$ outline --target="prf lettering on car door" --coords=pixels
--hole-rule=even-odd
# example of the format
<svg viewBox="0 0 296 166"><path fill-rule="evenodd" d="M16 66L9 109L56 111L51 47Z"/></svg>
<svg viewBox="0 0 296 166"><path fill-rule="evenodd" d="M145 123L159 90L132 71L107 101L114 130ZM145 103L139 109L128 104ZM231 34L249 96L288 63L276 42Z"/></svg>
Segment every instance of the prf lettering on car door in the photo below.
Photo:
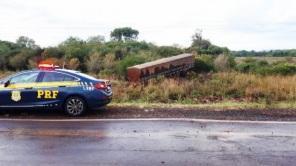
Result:
<svg viewBox="0 0 296 166"><path fill-rule="evenodd" d="M37 93L37 98L39 99L43 98L46 99L56 99L59 92L60 91L55 90L51 91L53 90L38 90Z"/></svg>

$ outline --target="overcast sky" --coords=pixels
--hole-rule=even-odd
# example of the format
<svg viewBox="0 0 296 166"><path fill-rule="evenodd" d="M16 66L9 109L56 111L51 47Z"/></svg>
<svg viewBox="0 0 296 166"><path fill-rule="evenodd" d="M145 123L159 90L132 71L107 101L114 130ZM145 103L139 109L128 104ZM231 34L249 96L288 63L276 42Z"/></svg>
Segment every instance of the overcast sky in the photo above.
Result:
<svg viewBox="0 0 296 166"><path fill-rule="evenodd" d="M198 29L202 29L204 38L208 39L213 43L220 46L226 46L233 50L260 50L296 48L296 0L0 0L0 40L15 41L17 37L23 35L34 39L37 43L43 47L56 45L70 36L79 37L86 40L88 36L100 35L104 35L108 40L110 32L113 28L120 27L129 26L140 31L139 40L145 40L160 45L170 45L177 44L185 47L190 45L192 34Z"/></svg>

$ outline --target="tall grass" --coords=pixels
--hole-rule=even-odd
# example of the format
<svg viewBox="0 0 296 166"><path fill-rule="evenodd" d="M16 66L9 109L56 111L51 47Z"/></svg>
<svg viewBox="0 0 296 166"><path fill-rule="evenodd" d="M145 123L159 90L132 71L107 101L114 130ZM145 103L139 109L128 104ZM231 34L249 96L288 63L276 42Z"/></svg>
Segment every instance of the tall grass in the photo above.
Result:
<svg viewBox="0 0 296 166"><path fill-rule="evenodd" d="M296 75L292 76L264 76L252 74L247 74L232 72L224 72L222 73L218 73L202 75L197 75L193 76L189 79L170 79L160 78L149 81L147 84L132 84L128 82L117 80L116 77L110 77L113 87L114 97L114 102L125 102L138 101L152 103L185 103L192 104L218 102L225 100L263 102L270 103L280 101L296 102ZM12 72L0 72L0 78L12 74Z"/></svg>
<svg viewBox="0 0 296 166"><path fill-rule="evenodd" d="M199 76L189 80L181 79L161 79L151 80L147 85L135 84L130 84L126 82L117 82L113 85L114 95L114 100L118 102L143 101L144 102L181 103L204 103L221 101L226 100L251 101L266 101L267 103L275 101L296 101L296 76L261 76L252 74L230 73L226 72L224 73L217 73L210 75L199 75Z"/></svg>

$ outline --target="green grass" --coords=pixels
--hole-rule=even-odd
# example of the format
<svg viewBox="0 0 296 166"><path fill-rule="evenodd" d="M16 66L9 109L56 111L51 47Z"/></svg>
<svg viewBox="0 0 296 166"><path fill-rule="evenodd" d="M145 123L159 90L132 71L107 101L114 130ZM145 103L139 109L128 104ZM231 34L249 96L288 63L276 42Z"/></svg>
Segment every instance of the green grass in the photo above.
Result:
<svg viewBox="0 0 296 166"><path fill-rule="evenodd" d="M209 111L213 110L217 111L222 110L234 110L259 109L296 109L296 102L278 102L270 104L267 104L263 102L240 102L228 101L224 101L222 102L206 104L173 104L157 103L137 102L133 102L117 103L113 102L108 106L121 107L144 108L173 108L180 109L184 108L185 109L209 109Z"/></svg>

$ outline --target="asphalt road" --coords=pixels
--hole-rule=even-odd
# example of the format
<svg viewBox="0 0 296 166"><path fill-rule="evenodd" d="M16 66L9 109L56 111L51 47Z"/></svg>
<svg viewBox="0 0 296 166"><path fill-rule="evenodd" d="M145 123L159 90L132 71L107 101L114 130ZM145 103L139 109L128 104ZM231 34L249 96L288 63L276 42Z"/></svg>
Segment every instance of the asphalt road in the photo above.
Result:
<svg viewBox="0 0 296 166"><path fill-rule="evenodd" d="M174 119L166 120L66 120L14 120L2 119L0 122L0 165L102 165L145 165L149 166L160 165L174 165L178 166L189 165L272 165L294 165L296 162L296 123L290 122L251 122L235 121L229 122L225 121L191 120L178 120Z"/></svg>

